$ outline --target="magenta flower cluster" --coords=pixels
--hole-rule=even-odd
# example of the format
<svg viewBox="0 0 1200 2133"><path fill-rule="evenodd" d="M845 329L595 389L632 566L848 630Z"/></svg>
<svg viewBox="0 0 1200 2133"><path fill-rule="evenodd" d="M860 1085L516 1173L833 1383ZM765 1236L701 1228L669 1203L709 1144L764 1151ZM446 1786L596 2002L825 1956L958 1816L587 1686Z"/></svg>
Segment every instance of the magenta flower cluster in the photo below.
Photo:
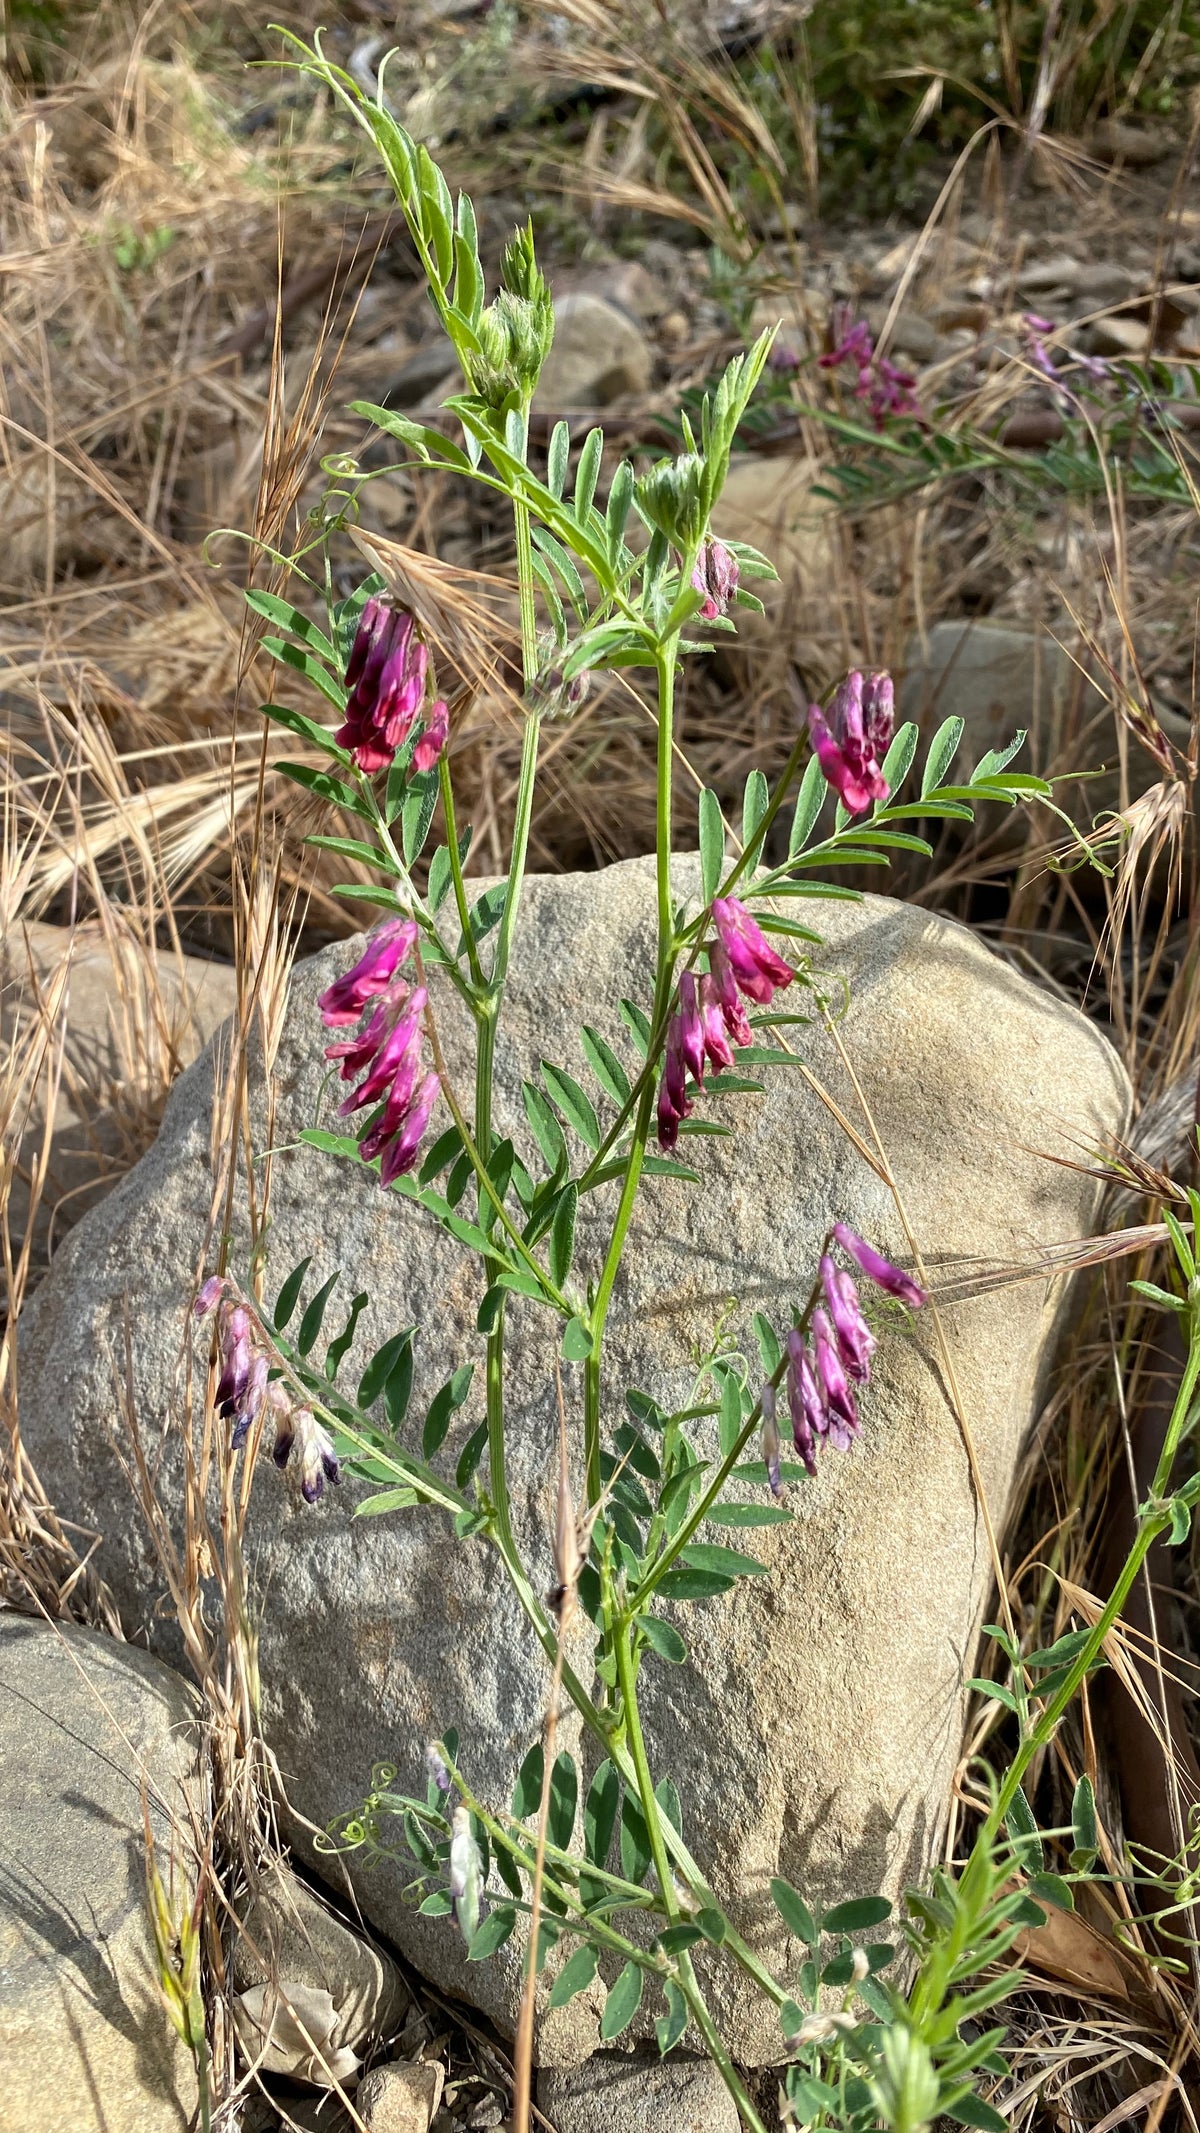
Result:
<svg viewBox="0 0 1200 2133"><path fill-rule="evenodd" d="M876 353L870 328L863 319L852 323L844 312L835 327L838 337L832 349L818 359L820 368L835 369L848 362L857 368L855 397L865 401L875 428L882 431L888 420L905 415L920 417L922 411L915 393L916 379Z"/></svg>
<svg viewBox="0 0 1200 2133"><path fill-rule="evenodd" d="M341 1080L351 1082L363 1077L339 1107L341 1117L379 1103L382 1111L358 1144L364 1162L381 1156L380 1183L384 1188L413 1167L441 1085L435 1072L422 1074L422 1020L427 1001L425 986L411 987L399 973L415 947L417 928L412 921L397 917L386 921L373 932L359 961L319 996L318 1005L326 1028L350 1027L371 1007L370 1017L355 1036L326 1047L325 1058L338 1062Z"/></svg>
<svg viewBox="0 0 1200 2133"><path fill-rule="evenodd" d="M255 1425L270 1420L273 1427L272 1455L276 1465L283 1470L296 1452L302 1494L309 1504L321 1499L326 1483L339 1483L340 1469L329 1434L308 1407L294 1403L281 1379L270 1377L270 1355L262 1339L261 1329L249 1307L230 1292L224 1278L214 1275L200 1289L194 1308L198 1320L216 1312L220 1373L215 1394L217 1413L232 1425L230 1443L234 1451L242 1449Z"/></svg>
<svg viewBox="0 0 1200 2133"><path fill-rule="evenodd" d="M717 937L709 946L710 972L697 980L690 970L681 975L679 1008L669 1023L657 1112L658 1141L665 1150L675 1147L680 1123L695 1108L687 1093L688 1076L703 1089L706 1063L718 1070L733 1066L733 1046L746 1047L753 1037L741 996L764 1006L795 977L792 968L774 951L746 907L736 898L715 898L711 909Z"/></svg>
<svg viewBox="0 0 1200 2133"><path fill-rule="evenodd" d="M428 674L428 651L417 636L412 616L377 598L370 598L364 606L346 669L348 696L344 721L334 738L350 752L359 769L369 775L389 767L396 753L408 738L425 702ZM413 765L419 772L435 765L448 738L448 713L445 701L437 700L428 711L413 752Z"/></svg>
<svg viewBox="0 0 1200 2133"><path fill-rule="evenodd" d="M887 799L890 790L880 763L892 739L894 720L894 692L891 677L885 672L863 673L857 670L848 674L838 688L828 712L813 704L808 711L809 731L824 777L851 815L863 812L874 802Z"/></svg>
<svg viewBox="0 0 1200 2133"><path fill-rule="evenodd" d="M813 1309L808 1338L796 1327L788 1331L786 1384L795 1450L809 1474L815 1474L818 1448L827 1444L847 1452L861 1432L856 1390L867 1383L876 1343L863 1313L855 1280L827 1248L819 1263L822 1302ZM926 1302L926 1293L910 1276L877 1253L845 1223L836 1223L830 1236L873 1284L914 1309ZM768 1384L762 1401L764 1458L773 1491L780 1491L779 1440L774 1389Z"/></svg>

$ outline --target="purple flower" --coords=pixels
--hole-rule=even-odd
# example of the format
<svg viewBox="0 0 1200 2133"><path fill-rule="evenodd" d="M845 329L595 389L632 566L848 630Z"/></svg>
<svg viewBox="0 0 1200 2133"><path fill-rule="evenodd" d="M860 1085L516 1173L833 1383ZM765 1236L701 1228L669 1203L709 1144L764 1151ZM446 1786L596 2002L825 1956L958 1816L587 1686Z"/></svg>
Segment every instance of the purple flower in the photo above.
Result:
<svg viewBox="0 0 1200 2133"><path fill-rule="evenodd" d="M340 1480L340 1466L329 1434L308 1408L298 1408L279 1414L272 1454L276 1466L282 1471L288 1464L294 1448L298 1451L302 1496L310 1505L321 1498L326 1482L337 1484Z"/></svg>
<svg viewBox="0 0 1200 2133"><path fill-rule="evenodd" d="M868 370L874 358L874 344L870 329L865 319L850 324L848 311L843 308L835 316L835 330L841 336L832 349L818 358L819 367L827 369L835 368L848 361L855 363L861 372Z"/></svg>
<svg viewBox="0 0 1200 2133"><path fill-rule="evenodd" d="M347 666L346 681L349 692L344 721L334 738L351 753L360 770L369 775L388 767L411 729L424 700L428 663L427 650L416 636L412 617L375 597L365 604Z"/></svg>
<svg viewBox="0 0 1200 2133"><path fill-rule="evenodd" d="M448 707L444 700L439 700L433 704L413 752L413 768L419 772L424 772L435 766L445 748L448 738Z"/></svg>
<svg viewBox="0 0 1200 2133"><path fill-rule="evenodd" d="M818 359L820 368L831 369L853 362L857 370L854 396L866 402L875 427L882 431L889 419L902 415L920 416L922 411L915 393L916 380L885 357L877 355L870 329L864 320L849 325L847 311L843 308L837 316L835 331L839 336L833 348Z"/></svg>
<svg viewBox="0 0 1200 2133"><path fill-rule="evenodd" d="M747 997L762 1005L768 1005L775 991L791 984L794 971L771 947L761 929L743 904L735 898L715 898L712 905L713 920L738 988Z"/></svg>
<svg viewBox="0 0 1200 2133"><path fill-rule="evenodd" d="M739 995L731 960L719 937L709 948L711 974L712 996L720 1012L728 1037L736 1047L743 1048L752 1043L752 1031Z"/></svg>
<svg viewBox="0 0 1200 2133"><path fill-rule="evenodd" d="M788 1363L787 1386L795 1449L810 1476L815 1476L817 1441L826 1433L827 1425L824 1402L802 1337L797 1328L791 1328L787 1336Z"/></svg>
<svg viewBox="0 0 1200 2133"><path fill-rule="evenodd" d="M869 1377L870 1359L876 1344L862 1313L856 1288L851 1276L827 1254L820 1260L820 1274L841 1358L850 1377L864 1384Z"/></svg>
<svg viewBox="0 0 1200 2133"><path fill-rule="evenodd" d="M715 977L711 975L701 977L699 988L699 1013L705 1053L710 1064L719 1071L734 1066L734 1057L727 1032L727 1015L723 1012ZM744 1017L730 970L729 979L740 1027ZM751 1038L748 1023L746 1029L746 1042Z"/></svg>
<svg viewBox="0 0 1200 2133"><path fill-rule="evenodd" d="M715 620L726 613L738 586L740 571L737 559L726 545L710 534L705 536L691 578L692 587L705 596L698 615L701 620Z"/></svg>
<svg viewBox="0 0 1200 2133"><path fill-rule="evenodd" d="M433 1782L440 1792L445 1793L451 1791L452 1781L450 1771L444 1756L441 1743L431 1743L426 1746L425 1755L426 1767Z"/></svg>
<svg viewBox="0 0 1200 2133"><path fill-rule="evenodd" d="M262 1412L268 1388L269 1359L264 1352L256 1352L253 1357L245 1391L235 1414L230 1440L230 1450L237 1451L244 1446L251 1428Z"/></svg>
<svg viewBox="0 0 1200 2133"><path fill-rule="evenodd" d="M681 1008L672 1018L668 1027L663 1074L658 1100L657 1127L660 1147L669 1150L677 1143L679 1122L692 1112L693 1105L685 1093L689 1063L684 1050L684 1016Z"/></svg>
<svg viewBox="0 0 1200 2133"><path fill-rule="evenodd" d="M401 1100L405 1108L412 1094L420 1053L421 1019L426 1003L426 988L417 986L409 995L372 1055L370 1068L361 1084L339 1107L339 1115L348 1116L359 1109L384 1100L390 1107L401 1089L404 1093Z"/></svg>
<svg viewBox="0 0 1200 2133"><path fill-rule="evenodd" d="M219 1324L219 1348L222 1367L215 1394L215 1402L218 1412L226 1419L240 1408L248 1389L253 1358L251 1346L251 1318L248 1310L242 1304L227 1304L222 1309Z"/></svg>
<svg viewBox="0 0 1200 2133"><path fill-rule="evenodd" d="M838 1350L832 1326L825 1310L819 1306L813 1313L813 1342L816 1375L823 1395L829 1441L838 1449L848 1450L853 1437L861 1433L855 1398Z"/></svg>
<svg viewBox="0 0 1200 2133"><path fill-rule="evenodd" d="M913 1308L920 1308L927 1300L927 1294L910 1276L875 1252L861 1237L844 1223L834 1224L833 1237L856 1263L863 1274L877 1286Z"/></svg>
<svg viewBox="0 0 1200 2133"><path fill-rule="evenodd" d="M351 969L331 984L318 998L318 1008L327 1027L349 1026L357 1022L368 1002L385 991L398 967L407 960L415 944L417 929L412 920L396 917L385 921L369 935L363 954Z"/></svg>
<svg viewBox="0 0 1200 2133"><path fill-rule="evenodd" d="M920 416L922 411L915 390L916 380L914 376L901 370L884 357L877 357L876 362L876 376L868 397L870 411L876 428L882 430L888 420L903 415Z"/></svg>
<svg viewBox="0 0 1200 2133"><path fill-rule="evenodd" d="M224 1293L226 1285L224 1277L215 1274L203 1284L196 1297L193 1307L195 1318L201 1319L209 1315L218 1305Z"/></svg>
<svg viewBox="0 0 1200 2133"><path fill-rule="evenodd" d="M399 1130L383 1152L380 1174L381 1188L386 1188L399 1176L408 1172L414 1165L420 1144L441 1089L439 1076L431 1071L420 1085Z"/></svg>
<svg viewBox="0 0 1200 2133"><path fill-rule="evenodd" d="M807 714L810 733L823 775L852 816L865 811L874 801L887 799L889 790L878 759L890 742L894 717L894 697L890 676L881 672L865 678L859 670L852 670L838 688L827 716L819 705L811 705Z"/></svg>
<svg viewBox="0 0 1200 2133"><path fill-rule="evenodd" d="M703 1028L697 1000L697 986L695 976L686 970L680 977L679 1044L683 1060L688 1070L699 1085L703 1083L705 1064L705 1044Z"/></svg>
<svg viewBox="0 0 1200 2133"><path fill-rule="evenodd" d="M777 1399L774 1385L768 1380L763 1386L760 1396L760 1407L762 1415L762 1449L769 1484L773 1495L778 1499L783 1493L780 1458L781 1444L777 1421Z"/></svg>

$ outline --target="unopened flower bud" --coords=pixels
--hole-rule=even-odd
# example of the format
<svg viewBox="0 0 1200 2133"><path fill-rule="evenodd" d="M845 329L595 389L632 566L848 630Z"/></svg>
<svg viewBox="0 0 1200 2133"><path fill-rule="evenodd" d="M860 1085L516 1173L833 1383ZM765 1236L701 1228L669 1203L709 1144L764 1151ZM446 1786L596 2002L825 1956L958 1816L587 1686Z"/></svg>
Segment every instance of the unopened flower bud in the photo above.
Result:
<svg viewBox="0 0 1200 2133"><path fill-rule="evenodd" d="M667 536L677 548L691 550L703 531L704 513L702 497L703 463L696 453L684 453L673 460L665 459L650 468L637 482L636 491L638 507L648 522Z"/></svg>

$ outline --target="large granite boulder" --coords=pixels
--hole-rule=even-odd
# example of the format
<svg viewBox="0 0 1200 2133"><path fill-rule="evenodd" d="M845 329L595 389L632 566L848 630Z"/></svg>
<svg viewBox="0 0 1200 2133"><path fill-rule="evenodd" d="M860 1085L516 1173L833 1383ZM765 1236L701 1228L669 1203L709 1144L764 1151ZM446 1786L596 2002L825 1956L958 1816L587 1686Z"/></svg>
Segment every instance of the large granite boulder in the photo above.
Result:
<svg viewBox="0 0 1200 2133"><path fill-rule="evenodd" d="M817 1481L790 1489L796 1522L753 1536L771 1574L678 1615L692 1651L683 1667L649 1664L645 1706L654 1765L678 1783L688 1840L741 1927L773 1963L795 1958L768 1898L768 1878L783 1872L817 1905L905 1883L936 1849L960 1741L963 1685L992 1572L962 1436L927 1317L883 1338L856 1453L824 1458ZM873 896L858 904L805 905L825 934L816 960L930 1268L1030 1256L1089 1229L1096 1188L1083 1169L1058 1163L1124 1126L1129 1093L1120 1062L1096 1028L993 956L970 932L926 912ZM268 1464L256 1475L250 1527L266 1727L298 1810L319 1825L361 1798L377 1760L397 1763L401 1787L423 1786L423 1743L452 1724L477 1790L502 1802L542 1721L546 1682L531 1635L485 1543L452 1544L443 1516L426 1510L353 1523L354 1484L310 1510ZM164 1433L160 1493L178 1517L179 1463L168 1425L179 1409L184 1328L210 1206L211 1063L204 1057L176 1084L155 1148L68 1239L23 1323L22 1386L25 1441L61 1511L104 1533L99 1563L134 1627L164 1640L157 1575L112 1445L114 1368L123 1368L122 1313L131 1312L133 1395L148 1438ZM703 1184L652 1180L639 1203L612 1312L603 1419L615 1424L629 1382L677 1405L733 1296L739 1328L756 1308L783 1318L807 1291L826 1224L840 1216L903 1257L904 1238L891 1197L800 1073L772 1070L763 1096L712 1099L736 1136L692 1141ZM309 1252L313 1282L342 1267L344 1299L369 1286L356 1355L414 1319L421 1325L412 1416L457 1362L479 1357L480 1270L425 1217L334 1158L293 1145L299 1128L331 1108L314 997L355 951L346 943L297 968L278 1070L269 1291ZM649 997L653 949L653 867L636 860L598 874L529 881L498 1056L497 1123L525 1140L519 1081L543 1057L583 1073L577 1026L586 1019L628 1056L618 999ZM1064 1304L1064 1289L1034 1280L940 1309L993 1518L1000 1524ZM548 1313L515 1298L508 1344L513 1513L541 1590L550 1587L556 1443L555 1340ZM363 1912L429 1975L511 2024L519 1990L518 1952L469 1967L447 1922L414 1916L399 1867L358 1877ZM779 2048L774 2020L731 1974L714 1991L715 2010L743 2062L768 2061ZM600 1985L541 2029L542 2063L577 2063L595 2044ZM846 1066L817 1022L791 1035L812 1073L862 1125ZM438 1009L452 1074L467 1089L463 1022L444 993ZM584 1205L577 1268L593 1263L603 1214L599 1195ZM579 1369L565 1367L568 1417L579 1420ZM479 1415L472 1400L446 1450L450 1460ZM696 862L678 861L677 886L695 890Z"/></svg>
<svg viewBox="0 0 1200 2133"><path fill-rule="evenodd" d="M160 1875L188 1900L195 1870L187 1789L198 1795L196 1706L187 1684L151 1655L95 1633L0 1611L0 2133L185 2133L195 2120L196 2084L192 2059L171 2028L160 1992L147 1896L143 1798L149 1814Z"/></svg>

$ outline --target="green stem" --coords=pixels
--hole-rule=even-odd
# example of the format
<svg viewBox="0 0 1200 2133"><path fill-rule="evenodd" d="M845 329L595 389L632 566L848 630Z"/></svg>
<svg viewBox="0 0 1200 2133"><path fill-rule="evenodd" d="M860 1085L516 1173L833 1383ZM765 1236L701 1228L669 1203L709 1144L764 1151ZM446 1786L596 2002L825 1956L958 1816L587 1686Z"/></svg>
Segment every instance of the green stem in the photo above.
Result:
<svg viewBox="0 0 1200 2133"><path fill-rule="evenodd" d="M707 2049L740 2113L745 2124L754 2133L767 2133L763 2122L734 2066L722 2039L713 2022L694 1974L690 1958L685 1954L679 1961L679 1984L690 2011L704 2038Z"/></svg>
<svg viewBox="0 0 1200 2133"><path fill-rule="evenodd" d="M491 1107L496 1035L526 861L537 766L540 720L527 708L505 906L501 917L491 982L478 1033L476 1071L476 1138L485 1166L491 1159ZM504 1306L502 1302L486 1343L486 1392L490 1491L500 1532L512 1540L507 1478L504 1403ZM527 697L536 674L537 654L532 553L528 508L514 497L513 506L525 689ZM493 1213L480 1192L480 1225L490 1234ZM497 1268L491 1260L484 1263L489 1288L493 1284Z"/></svg>
<svg viewBox="0 0 1200 2133"><path fill-rule="evenodd" d="M471 924L461 863L452 785L446 751L442 751L438 764L440 793L443 807L455 900L473 978L482 990L485 981Z"/></svg>
<svg viewBox="0 0 1200 2133"><path fill-rule="evenodd" d="M659 1805L655 1793L641 1724L636 1692L637 1663L633 1653L634 1628L623 1618L613 1625L613 1642L627 1738L656 1874L668 1918L674 1923L679 1917L678 1897L664 1839Z"/></svg>

